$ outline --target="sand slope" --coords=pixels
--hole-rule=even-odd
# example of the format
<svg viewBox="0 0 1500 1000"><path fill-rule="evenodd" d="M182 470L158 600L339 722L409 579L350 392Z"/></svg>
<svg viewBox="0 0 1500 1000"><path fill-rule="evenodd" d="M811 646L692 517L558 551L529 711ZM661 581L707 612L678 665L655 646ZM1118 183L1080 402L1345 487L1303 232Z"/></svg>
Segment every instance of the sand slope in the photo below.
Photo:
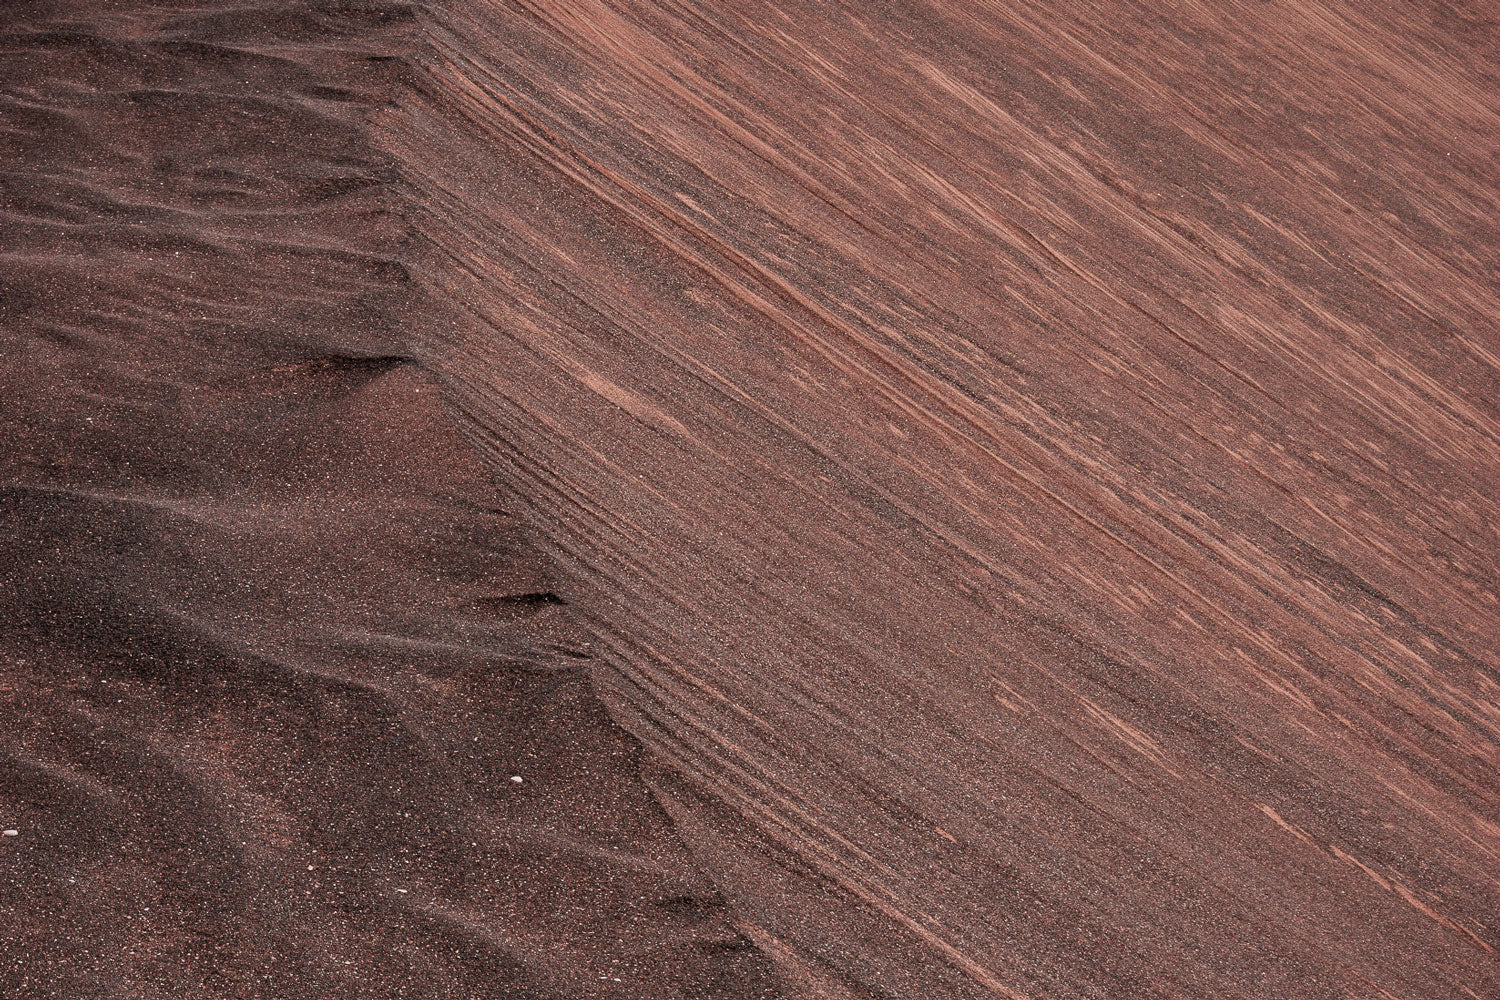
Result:
<svg viewBox="0 0 1500 1000"><path fill-rule="evenodd" d="M408 239L389 157L370 144L364 116L397 93L416 23L402 6L154 7L148 5L26 5L6 12L3 345L0 357L0 801L0 887L0 995L17 998L772 997L764 960L724 915L723 897L683 848L639 773L639 747L606 716L586 677L591 643L554 592L556 575L454 430L432 381L418 370L409 314L423 310L404 261Z"/></svg>
<svg viewBox="0 0 1500 1000"><path fill-rule="evenodd" d="M1500 992L1497 587L1500 466L1496 18L1486 5L906 3L879 5L530 2L433 7L419 100L382 117L437 256L420 276L460 312L436 331L437 361L482 447L552 543L601 642L609 702L664 763L660 783L682 826L788 977L836 996L1490 997Z"/></svg>
<svg viewBox="0 0 1500 1000"><path fill-rule="evenodd" d="M2 992L24 996L606 996L1455 998L1500 995L1500 649L1500 288L1500 20L1487 4L1226 3L639 3L629 0L164 6L102 2L10 4L5 11L3 348L0 825Z"/></svg>

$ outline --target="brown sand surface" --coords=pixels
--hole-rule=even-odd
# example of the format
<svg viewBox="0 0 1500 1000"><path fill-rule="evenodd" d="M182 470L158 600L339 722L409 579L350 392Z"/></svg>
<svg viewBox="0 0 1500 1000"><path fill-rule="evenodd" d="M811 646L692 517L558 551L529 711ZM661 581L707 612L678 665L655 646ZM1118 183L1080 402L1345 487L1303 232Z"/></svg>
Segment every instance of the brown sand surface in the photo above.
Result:
<svg viewBox="0 0 1500 1000"><path fill-rule="evenodd" d="M561 0L220 4L37 0L2 13L0 303L0 728L0 994L23 996L1450 998L1500 997L1500 6L1487 3L700 3Z"/></svg>
<svg viewBox="0 0 1500 1000"><path fill-rule="evenodd" d="M0 825L17 832L0 840L0 997L64 999L774 997L765 959L725 916L725 902L640 776L640 747L607 716L588 679L591 642L556 593L554 570L454 429L409 332L421 299L413 291L391 157L371 145L365 117L396 94L415 23L403 8L292 4L207 9L97 2L11 10L3 98L6 133L0 546Z"/></svg>

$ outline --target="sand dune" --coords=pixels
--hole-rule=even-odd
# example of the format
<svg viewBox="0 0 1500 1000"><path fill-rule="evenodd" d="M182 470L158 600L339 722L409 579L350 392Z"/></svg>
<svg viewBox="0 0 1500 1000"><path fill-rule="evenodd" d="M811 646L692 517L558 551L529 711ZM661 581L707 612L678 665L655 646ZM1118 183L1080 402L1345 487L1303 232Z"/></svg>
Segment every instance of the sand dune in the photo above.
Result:
<svg viewBox="0 0 1500 1000"><path fill-rule="evenodd" d="M16 4L4 16L3 522L4 732L0 857L1 983L14 996L1475 997L1500 995L1499 570L1500 21L1482 4L748 4L531 3Z"/></svg>
<svg viewBox="0 0 1500 1000"><path fill-rule="evenodd" d="M683 846L639 773L639 746L608 718L587 679L593 645L566 607L539 597L560 586L554 570L454 429L408 330L417 311L391 157L371 144L365 115L393 98L412 40L409 10L302 5L197 11L106 5L31 13L8 39L5 320L0 663L4 665L0 824L17 832L0 843L0 995L15 998L773 996L765 962L726 916L723 895Z"/></svg>

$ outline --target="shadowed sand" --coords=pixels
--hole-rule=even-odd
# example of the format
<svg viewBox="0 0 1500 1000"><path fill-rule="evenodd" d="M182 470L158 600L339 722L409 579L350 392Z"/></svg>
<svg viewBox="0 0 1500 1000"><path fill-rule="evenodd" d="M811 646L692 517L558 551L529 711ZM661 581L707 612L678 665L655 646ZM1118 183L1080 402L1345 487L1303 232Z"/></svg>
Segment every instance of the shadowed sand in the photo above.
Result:
<svg viewBox="0 0 1500 1000"><path fill-rule="evenodd" d="M773 997L763 958L724 916L723 896L689 856L639 773L639 746L608 718L588 682L591 642L555 597L556 575L454 430L408 331L421 296L412 290L390 159L370 145L364 114L395 94L414 28L407 8L320 5L203 9L102 4L11 9L1 112L7 123L0 492L0 825L16 832L0 841L0 995L11 998Z"/></svg>

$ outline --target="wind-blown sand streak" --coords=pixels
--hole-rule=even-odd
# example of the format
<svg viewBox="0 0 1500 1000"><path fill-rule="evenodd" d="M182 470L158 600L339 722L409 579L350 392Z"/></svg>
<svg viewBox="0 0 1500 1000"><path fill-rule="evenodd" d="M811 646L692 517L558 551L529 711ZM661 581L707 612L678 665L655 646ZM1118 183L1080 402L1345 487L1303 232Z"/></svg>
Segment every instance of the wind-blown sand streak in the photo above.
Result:
<svg viewBox="0 0 1500 1000"><path fill-rule="evenodd" d="M437 255L422 276L455 310L434 327L435 357L476 439L552 543L603 650L609 703L662 760L659 790L788 980L832 996L1488 996L1496 991L1497 564L1496 33L1481 11L1341 5L901 4L872 9L776 3L723 6L548 2L432 7L421 95L384 122Z"/></svg>

